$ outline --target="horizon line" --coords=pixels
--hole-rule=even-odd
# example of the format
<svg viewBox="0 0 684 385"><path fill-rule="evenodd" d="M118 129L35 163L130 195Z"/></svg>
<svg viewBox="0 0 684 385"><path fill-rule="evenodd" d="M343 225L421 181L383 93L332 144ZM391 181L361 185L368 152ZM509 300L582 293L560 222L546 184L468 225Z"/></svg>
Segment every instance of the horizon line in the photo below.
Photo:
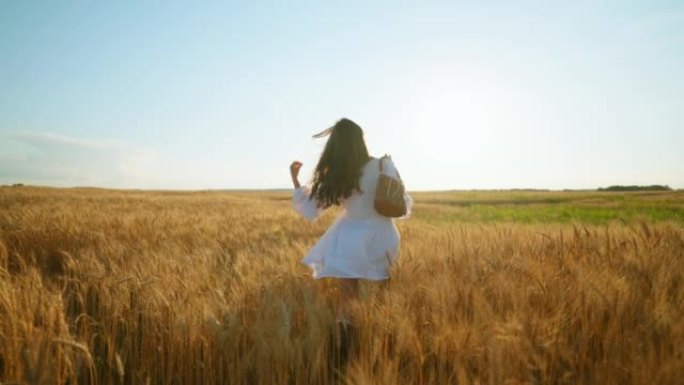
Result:
<svg viewBox="0 0 684 385"><path fill-rule="evenodd" d="M613 185L590 188L490 188L462 188L440 189L411 189L406 191L410 193L435 193L458 192L498 192L512 191L547 192L642 192L671 192L684 191L684 188L674 187L667 185L652 184L648 185ZM128 187L77 186L62 186L40 185L17 183L12 184L0 184L0 188L26 188L65 189L104 190L124 191L161 192L282 192L295 190L293 187L253 188L154 188ZM619 191L606 189L612 187L634 187L641 188L641 190L631 190ZM646 189L649 187L666 187L670 189Z"/></svg>

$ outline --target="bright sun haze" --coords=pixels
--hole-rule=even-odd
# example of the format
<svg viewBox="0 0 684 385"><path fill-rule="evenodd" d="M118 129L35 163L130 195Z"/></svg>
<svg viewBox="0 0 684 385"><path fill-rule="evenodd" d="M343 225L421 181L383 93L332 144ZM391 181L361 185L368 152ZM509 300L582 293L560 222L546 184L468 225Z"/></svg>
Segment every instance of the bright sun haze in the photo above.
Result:
<svg viewBox="0 0 684 385"><path fill-rule="evenodd" d="M2 1L0 9L0 184L22 183L55 186L93 186L127 188L210 189L289 187L288 165L293 159L304 161L303 178L308 178L324 142L310 137L342 117L349 117L363 127L372 154L391 153L410 190L517 188L583 189L618 184L666 184L675 188L684 188L684 33L684 1L655 1L491 2L286 2L217 3L194 5L183 2Z"/></svg>

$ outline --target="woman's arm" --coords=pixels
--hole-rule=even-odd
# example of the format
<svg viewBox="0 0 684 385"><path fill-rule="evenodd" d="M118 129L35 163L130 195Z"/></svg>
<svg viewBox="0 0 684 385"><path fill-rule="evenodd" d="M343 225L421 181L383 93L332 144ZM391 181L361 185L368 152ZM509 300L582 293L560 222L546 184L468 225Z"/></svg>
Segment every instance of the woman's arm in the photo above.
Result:
<svg viewBox="0 0 684 385"><path fill-rule="evenodd" d="M318 207L316 200L311 199L311 190L309 186L301 186L301 185L298 179L298 175L302 165L302 163L298 161L291 162L290 169L292 182L295 189L292 198L292 203L295 210L306 219L313 221L317 219L324 210Z"/></svg>

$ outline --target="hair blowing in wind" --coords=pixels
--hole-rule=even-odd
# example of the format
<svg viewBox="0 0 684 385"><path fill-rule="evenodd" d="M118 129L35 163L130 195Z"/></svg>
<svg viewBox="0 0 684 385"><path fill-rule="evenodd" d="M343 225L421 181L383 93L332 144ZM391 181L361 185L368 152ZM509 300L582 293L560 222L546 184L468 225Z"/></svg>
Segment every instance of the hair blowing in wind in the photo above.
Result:
<svg viewBox="0 0 684 385"><path fill-rule="evenodd" d="M320 206L325 208L339 204L356 190L360 191L359 180L362 168L368 161L370 157L364 140L362 128L349 119L343 118L336 123L330 131L330 136L313 174L311 199L316 199Z"/></svg>

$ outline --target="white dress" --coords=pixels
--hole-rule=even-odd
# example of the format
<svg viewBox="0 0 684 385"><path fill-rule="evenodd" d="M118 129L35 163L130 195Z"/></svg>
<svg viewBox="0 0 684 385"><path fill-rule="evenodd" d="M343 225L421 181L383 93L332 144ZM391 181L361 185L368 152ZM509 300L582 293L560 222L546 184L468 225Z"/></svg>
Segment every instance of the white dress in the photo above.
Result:
<svg viewBox="0 0 684 385"><path fill-rule="evenodd" d="M334 222L304 258L301 262L311 267L315 279L327 277L348 278L361 278L371 280L381 280L389 278L389 268L398 256L400 236L392 218L385 217L377 213L374 208L374 200L379 172L379 158L373 158L363 167L359 185L362 192L355 192L341 204L343 210ZM292 200L295 210L310 221L317 219L324 210L317 207L317 202L310 198L311 190L310 186L302 186L294 191ZM390 158L384 158L383 163L383 173L395 177L399 175ZM408 210L405 218L409 216L412 204L412 198L406 193L405 198Z"/></svg>

